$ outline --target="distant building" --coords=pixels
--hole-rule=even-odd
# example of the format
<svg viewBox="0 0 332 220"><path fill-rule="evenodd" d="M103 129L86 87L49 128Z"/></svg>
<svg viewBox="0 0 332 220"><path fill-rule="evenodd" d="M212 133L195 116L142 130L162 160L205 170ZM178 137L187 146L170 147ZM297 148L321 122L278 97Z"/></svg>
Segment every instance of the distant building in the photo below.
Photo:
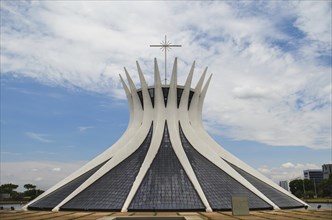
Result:
<svg viewBox="0 0 332 220"><path fill-rule="evenodd" d="M10 194L8 193L3 193L1 194L0 195L0 199L9 199L10 198Z"/></svg>
<svg viewBox="0 0 332 220"><path fill-rule="evenodd" d="M303 171L304 175L304 179L307 179L312 181L316 183L318 183L322 182L323 178L323 171L319 169L308 169L310 170L305 170Z"/></svg>
<svg viewBox="0 0 332 220"><path fill-rule="evenodd" d="M332 164L324 164L322 165L323 179L328 179L330 175L331 173L332 175Z"/></svg>
<svg viewBox="0 0 332 220"><path fill-rule="evenodd" d="M286 190L289 191L289 185L287 180L283 181L281 181L279 182L279 186L280 186Z"/></svg>

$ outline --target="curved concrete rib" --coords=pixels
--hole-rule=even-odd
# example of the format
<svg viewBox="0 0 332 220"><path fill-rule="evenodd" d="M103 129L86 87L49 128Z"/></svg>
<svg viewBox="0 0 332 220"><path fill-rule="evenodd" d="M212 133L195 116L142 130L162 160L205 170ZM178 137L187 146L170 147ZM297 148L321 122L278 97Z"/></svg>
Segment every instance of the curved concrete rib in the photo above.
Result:
<svg viewBox="0 0 332 220"><path fill-rule="evenodd" d="M154 76L155 80L154 97L154 104L155 112L156 114L160 110L164 109L165 107L163 94L161 81L160 76L159 69L156 57L154 60Z"/></svg>
<svg viewBox="0 0 332 220"><path fill-rule="evenodd" d="M201 92L201 91L206 74L207 70L207 67L206 67L195 88L193 97L192 98L191 103L189 109L189 117L191 121L193 119L191 118L197 117L197 116L199 113L197 108L199 103Z"/></svg>
<svg viewBox="0 0 332 220"><path fill-rule="evenodd" d="M135 195L154 159L160 147L163 135L165 122L166 117L165 110L161 88L161 80L160 83L155 82L155 107L159 111L154 111L153 118L153 133L152 138L149 149L141 167L138 173L131 189L123 205L121 212L127 212L131 202ZM144 82L142 85L142 92L146 92L148 96L143 96L143 99L149 99L151 104L151 100L148 94L147 86L143 86ZM145 110L149 110L149 111L153 112L152 104L146 107ZM158 67L159 66L155 66L155 75L159 73ZM138 71L140 75L140 69L138 64ZM143 73L140 77L144 78ZM156 65L156 59L154 64Z"/></svg>
<svg viewBox="0 0 332 220"><path fill-rule="evenodd" d="M121 75L119 74L120 79L122 84L125 91L125 92L128 102L130 114L129 125L128 123L128 128L132 125L134 118L134 112L133 99L129 90L129 89L123 79Z"/></svg>
<svg viewBox="0 0 332 220"><path fill-rule="evenodd" d="M148 86L147 84L144 76L139 65L138 61L136 61L137 68L141 85L143 100L143 106L148 108L152 108L152 105L150 97L148 90Z"/></svg>
<svg viewBox="0 0 332 220"><path fill-rule="evenodd" d="M185 107L177 109L177 92L176 88L177 78L177 68L175 63L173 70L168 98L167 109L166 107L167 116L168 132L169 130L170 139L173 149L183 168L194 187L197 193L206 209L207 212L212 212L211 207L202 189L195 174L185 153L180 139L179 126L178 121L179 123L179 115L180 115L179 111L183 110L187 112L187 108L186 110L189 95L187 95L187 102L180 100L185 104L181 104ZM186 85L190 87L190 83L192 78L194 67L194 62L193 64L187 80ZM185 91L182 93L189 94L189 90L187 87L187 92L185 93L186 89L185 87Z"/></svg>
<svg viewBox="0 0 332 220"><path fill-rule="evenodd" d="M170 86L167 103L167 109L176 109L177 107L177 58L175 58L173 66L172 76L171 77Z"/></svg>
<svg viewBox="0 0 332 220"><path fill-rule="evenodd" d="M191 67L190 71L186 80L183 92L181 98L179 108L180 110L182 107L183 111L185 110L183 109L188 110L188 104L190 92L190 88L193 76L195 65L195 61L194 61Z"/></svg>
<svg viewBox="0 0 332 220"><path fill-rule="evenodd" d="M207 91L209 85L212 77L212 74L211 74L204 86L200 94L198 104L197 111L197 115L192 118L193 120L194 121L198 123L203 127L202 118L202 114L203 104ZM196 117L198 118L195 118Z"/></svg>
<svg viewBox="0 0 332 220"><path fill-rule="evenodd" d="M154 123L153 127L153 133L152 138L149 149L143 162L137 175L128 195L125 201L121 210L121 212L127 212L129 206L144 178L154 159L160 147L163 135L163 131L162 121L157 119L158 122Z"/></svg>
<svg viewBox="0 0 332 220"><path fill-rule="evenodd" d="M197 178L185 153L180 139L179 134L178 120L173 113L170 112L169 115L173 115L168 118L168 124L170 139L171 142L175 153L188 177L193 185L207 212L212 212L212 209L201 187Z"/></svg>
<svg viewBox="0 0 332 220"><path fill-rule="evenodd" d="M133 110L135 121L135 123L141 124L142 123L143 115L143 109L138 95L137 92L136 88L129 74L126 69L127 68L124 68L128 83L130 88L133 101Z"/></svg>

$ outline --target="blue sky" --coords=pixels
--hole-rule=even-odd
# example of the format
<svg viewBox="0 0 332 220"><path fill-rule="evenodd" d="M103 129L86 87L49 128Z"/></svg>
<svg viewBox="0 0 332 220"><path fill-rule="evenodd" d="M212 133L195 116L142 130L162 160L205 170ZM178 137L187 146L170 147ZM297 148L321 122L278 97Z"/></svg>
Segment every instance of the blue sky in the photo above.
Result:
<svg viewBox="0 0 332 220"><path fill-rule="evenodd" d="M129 117L128 107L118 74L124 74L123 67L127 68L139 87L134 61L139 61L149 84L153 82L153 58L157 57L161 70L164 66L163 54L148 45L161 43L166 33L171 43L183 45L170 51L167 65L169 70L176 55L179 60L179 83L183 84L192 62L196 60L196 74L194 85L205 66L209 66L208 73L214 75L205 102L203 117L205 126L211 135L225 148L275 181L294 178L302 175L302 169L320 168L323 163L331 163L332 154L331 147L331 1L288 1L281 4L277 1L261 1L159 2L55 1L1 1L1 183L13 182L21 184L29 182L46 189L112 145L126 129Z"/></svg>

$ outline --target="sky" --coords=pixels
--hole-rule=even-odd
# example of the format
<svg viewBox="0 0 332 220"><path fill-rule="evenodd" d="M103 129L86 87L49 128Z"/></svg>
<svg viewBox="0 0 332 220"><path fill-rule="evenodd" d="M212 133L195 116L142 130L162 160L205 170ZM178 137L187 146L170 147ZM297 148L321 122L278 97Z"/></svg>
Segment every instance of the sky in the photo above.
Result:
<svg viewBox="0 0 332 220"><path fill-rule="evenodd" d="M157 57L160 69L164 69L164 54L157 48L150 48L149 44L160 44L166 34L169 41L174 44L181 44L182 48L173 48L168 54L167 69L171 69L174 58L178 56L178 70L179 84L184 84L192 62L197 61L192 85L195 85L204 69L208 65L208 74L214 74L204 104L203 114L204 126L214 139L224 148L276 182L302 177L304 169L321 169L322 164L331 163L332 156L331 139L331 114L332 28L331 1L261 1L105 1L5 1L1 2L1 184L12 182L21 185L31 183L44 190L56 183L111 146L125 131L129 118L127 101L118 74L124 75L123 67L127 68L137 87L140 87L135 61L139 62L149 85L153 85L153 59Z"/></svg>

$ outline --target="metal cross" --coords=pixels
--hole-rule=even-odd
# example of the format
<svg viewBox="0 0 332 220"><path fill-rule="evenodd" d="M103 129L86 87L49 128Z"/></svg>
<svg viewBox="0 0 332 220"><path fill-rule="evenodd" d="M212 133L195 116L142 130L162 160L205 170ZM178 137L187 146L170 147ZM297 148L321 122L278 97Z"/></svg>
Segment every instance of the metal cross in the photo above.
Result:
<svg viewBox="0 0 332 220"><path fill-rule="evenodd" d="M165 84L166 86L167 78L167 50L170 50L172 46L173 47L180 47L183 45L172 45L168 40L167 42L167 37L165 34L165 40L160 43L160 45L150 45L150 47L160 47L161 50L165 52Z"/></svg>

